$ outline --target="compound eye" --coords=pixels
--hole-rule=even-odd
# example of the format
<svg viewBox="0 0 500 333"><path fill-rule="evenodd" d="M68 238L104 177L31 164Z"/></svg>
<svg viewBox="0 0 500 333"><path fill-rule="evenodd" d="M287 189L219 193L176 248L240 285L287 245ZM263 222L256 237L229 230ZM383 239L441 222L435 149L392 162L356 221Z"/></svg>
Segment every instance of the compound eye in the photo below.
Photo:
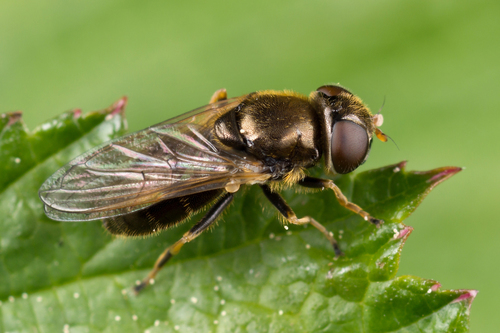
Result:
<svg viewBox="0 0 500 333"><path fill-rule="evenodd" d="M344 88L339 86L329 85L324 85L317 89L317 91L324 93L326 96L331 97L339 95L342 92L349 93L347 94L353 95L349 91Z"/></svg>
<svg viewBox="0 0 500 333"><path fill-rule="evenodd" d="M333 166L336 173L345 174L351 172L357 168L365 159L368 152L369 144L369 140L367 132L363 127L351 121L342 120L335 123L332 130L331 143L331 153Z"/></svg>

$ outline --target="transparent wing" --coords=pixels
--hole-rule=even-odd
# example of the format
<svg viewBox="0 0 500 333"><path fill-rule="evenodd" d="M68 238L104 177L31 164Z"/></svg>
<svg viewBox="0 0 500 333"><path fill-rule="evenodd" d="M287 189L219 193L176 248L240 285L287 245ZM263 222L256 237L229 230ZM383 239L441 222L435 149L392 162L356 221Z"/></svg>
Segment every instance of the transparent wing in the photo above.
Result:
<svg viewBox="0 0 500 333"><path fill-rule="evenodd" d="M67 221L81 221L112 217L136 211L163 200L225 187L230 183L244 184L262 182L269 178L265 167L261 162L244 152L233 150L219 144L213 138L213 124L218 117L239 104L245 96L238 98L217 102L135 133L113 140L83 154L60 169L43 184L39 192L40 198L44 202L47 215L52 219Z"/></svg>

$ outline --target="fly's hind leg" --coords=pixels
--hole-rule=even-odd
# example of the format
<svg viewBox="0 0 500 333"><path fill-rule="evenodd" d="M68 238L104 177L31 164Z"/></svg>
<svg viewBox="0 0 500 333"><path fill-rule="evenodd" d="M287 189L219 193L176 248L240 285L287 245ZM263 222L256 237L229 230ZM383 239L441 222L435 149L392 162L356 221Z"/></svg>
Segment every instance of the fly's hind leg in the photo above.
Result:
<svg viewBox="0 0 500 333"><path fill-rule="evenodd" d="M334 238L332 233L328 231L325 227L310 216L299 218L298 219L296 215L290 207L278 193L272 192L268 185L260 185L264 193L267 198L289 222L293 224L298 225L310 224L324 234L331 244L337 257L343 254L338 245L338 244Z"/></svg>
<svg viewBox="0 0 500 333"><path fill-rule="evenodd" d="M169 261L172 256L178 254L183 245L191 241L200 235L204 231L214 224L217 218L232 201L234 194L232 193L227 193L218 200L201 220L187 232L179 240L169 247L160 255L155 263L154 267L147 276L147 277L134 287L134 291L137 293L144 289L157 274L162 267Z"/></svg>
<svg viewBox="0 0 500 333"><path fill-rule="evenodd" d="M223 88L218 90L212 95L212 96L209 102L209 104L211 104L222 100L226 100L227 98L227 92L225 88Z"/></svg>
<svg viewBox="0 0 500 333"><path fill-rule="evenodd" d="M306 177L299 181L298 184L305 187L322 189L327 188L333 190L338 201L342 206L361 216L364 219L379 227L384 221L373 217L356 204L349 202L339 188L335 185L333 181L327 179L323 179L310 177Z"/></svg>

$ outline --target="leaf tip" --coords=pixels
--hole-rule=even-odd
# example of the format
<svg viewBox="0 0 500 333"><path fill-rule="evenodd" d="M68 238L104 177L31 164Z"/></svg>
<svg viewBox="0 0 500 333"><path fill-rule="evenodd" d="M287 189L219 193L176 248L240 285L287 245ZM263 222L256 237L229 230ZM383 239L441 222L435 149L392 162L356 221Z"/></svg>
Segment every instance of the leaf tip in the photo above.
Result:
<svg viewBox="0 0 500 333"><path fill-rule="evenodd" d="M111 106L108 109L109 114L107 117L108 119L113 117L118 114L123 114L124 111L128 101L128 97L124 96L122 98L117 101Z"/></svg>
<svg viewBox="0 0 500 333"><path fill-rule="evenodd" d="M471 305L478 293L478 291L476 290L462 290L463 292L463 294L462 294L452 301L451 303L455 303L462 302L462 301L466 302L468 309L470 310Z"/></svg>
<svg viewBox="0 0 500 333"><path fill-rule="evenodd" d="M404 239L405 241L413 230L413 228L409 226L405 226L403 229L398 231L395 228L395 233L394 238L395 240L400 239Z"/></svg>
<svg viewBox="0 0 500 333"><path fill-rule="evenodd" d="M435 186L459 172L464 168L458 167L442 167L444 168L439 168L432 171L434 173L435 173L432 177L427 180L427 183L433 183L433 186Z"/></svg>
<svg viewBox="0 0 500 333"><path fill-rule="evenodd" d="M7 122L6 127L10 127L11 126L22 119L22 112L20 111L13 111L15 112L10 112L2 114L2 118L4 118L8 117L8 121Z"/></svg>
<svg viewBox="0 0 500 333"><path fill-rule="evenodd" d="M73 112L73 117L76 119L80 118L82 113L82 110L80 109L75 109L71 112Z"/></svg>
<svg viewBox="0 0 500 333"><path fill-rule="evenodd" d="M433 284L429 290L432 292L438 291L440 289L441 285L440 283L435 283L434 286Z"/></svg>

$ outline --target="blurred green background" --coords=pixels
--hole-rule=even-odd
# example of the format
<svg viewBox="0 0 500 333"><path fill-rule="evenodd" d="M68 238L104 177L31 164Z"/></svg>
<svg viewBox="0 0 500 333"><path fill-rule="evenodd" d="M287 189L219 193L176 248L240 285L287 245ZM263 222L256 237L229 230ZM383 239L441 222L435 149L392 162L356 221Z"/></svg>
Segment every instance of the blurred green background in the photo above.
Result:
<svg viewBox="0 0 500 333"><path fill-rule="evenodd" d="M500 2L464 1L295 1L275 1L201 2L89 0L79 2L54 0L42 2L0 2L0 113L22 109L29 129L67 109L82 108L84 112L104 108L125 94L130 98L127 110L130 131L135 131L205 104L216 89L227 87L230 97L265 89L292 89L306 94L326 83L340 83L359 96L376 111L385 100L383 129L398 144L375 142L369 159L362 170L408 160L408 169L425 170L447 165L464 166L465 170L435 190L406 222L415 228L403 251L400 273L438 280L445 289L475 288L480 291L471 310L471 332L498 332L500 318L497 314L500 296L500 225L498 215L500 176L497 171L500 155L498 142L500 69Z"/></svg>

